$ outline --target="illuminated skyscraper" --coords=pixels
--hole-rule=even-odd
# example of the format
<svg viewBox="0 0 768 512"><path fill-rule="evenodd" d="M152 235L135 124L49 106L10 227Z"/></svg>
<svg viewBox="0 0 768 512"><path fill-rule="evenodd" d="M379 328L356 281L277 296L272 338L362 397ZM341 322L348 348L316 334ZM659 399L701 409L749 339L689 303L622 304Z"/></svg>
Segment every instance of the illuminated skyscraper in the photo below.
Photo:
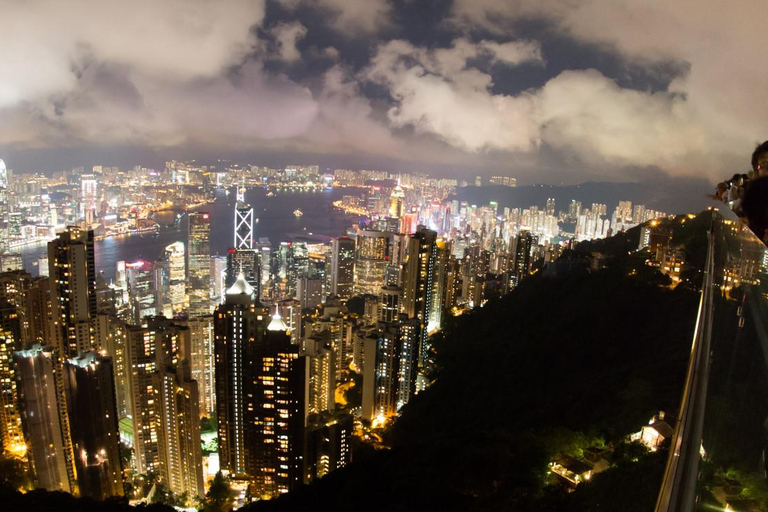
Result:
<svg viewBox="0 0 768 512"><path fill-rule="evenodd" d="M254 302L254 290L241 274L232 286L226 291L224 303L217 308L214 314L214 346L215 354L216 404L218 427L219 458L220 468L237 477L254 476L250 458L252 454L250 448L250 411L248 406L252 383L253 360L252 352L265 322L267 313Z"/></svg>
<svg viewBox="0 0 768 512"><path fill-rule="evenodd" d="M380 288L384 285L386 269L389 259L390 242L392 234L388 232L363 230L358 233L357 240L357 250L355 268L355 294L363 294L378 295Z"/></svg>
<svg viewBox="0 0 768 512"><path fill-rule="evenodd" d="M257 344L254 362L254 427L255 481L257 493L263 497L275 497L296 488L304 483L304 441L307 413L306 409L308 374L307 356L299 356L299 347L291 343L290 334L278 313L272 317L262 344Z"/></svg>
<svg viewBox="0 0 768 512"><path fill-rule="evenodd" d="M202 457L199 440L199 400L197 383L191 379L190 365L191 341L189 328L165 317L152 317L147 319L147 327L130 327L128 333L128 344L134 436L134 451L137 468L140 473L153 472L173 492L178 494L187 493L198 496L202 495Z"/></svg>
<svg viewBox="0 0 768 512"><path fill-rule="evenodd" d="M92 223L96 221L96 215L98 207L97 201L98 197L97 193L98 183L96 177L92 174L83 174L81 177L81 215L86 221L86 223Z"/></svg>
<svg viewBox="0 0 768 512"><path fill-rule="evenodd" d="M420 340L418 352L418 363L421 368L426 362L428 350L428 328L429 316L433 309L433 301L442 300L441 296L436 297L435 290L435 281L438 277L435 270L437 257L436 232L427 229L422 226L408 241L407 254L404 266L402 305L402 311L410 318L417 318L420 323Z"/></svg>
<svg viewBox="0 0 768 512"><path fill-rule="evenodd" d="M63 356L73 357L82 352L90 351L93 347L93 341L91 333L91 320L95 317L97 309L95 289L96 274L94 258L93 231L70 226L54 240L48 243L48 252L49 274L52 281L51 292L51 301L54 313L53 318L54 325L52 331L56 339L52 340Z"/></svg>
<svg viewBox="0 0 768 512"><path fill-rule="evenodd" d="M56 351L52 346L44 347L35 344L31 349L14 352L13 357L18 371L19 385L19 401L24 432L29 452L28 456L31 468L36 477L38 486L50 491L60 490L74 494L78 494L74 455L70 433L69 417L64 387L63 364L57 360Z"/></svg>
<svg viewBox="0 0 768 512"><path fill-rule="evenodd" d="M187 283L189 299L189 316L193 317L205 315L212 313L211 290L212 285L211 278L210 235L210 215L205 212L190 212L189 216L188 233L188 279Z"/></svg>
<svg viewBox="0 0 768 512"><path fill-rule="evenodd" d="M0 439L4 453L13 457L22 458L26 452L26 446L22 428L19 406L19 398L17 390L16 369L13 363L13 352L21 349L21 332L19 318L16 308L4 299L0 299Z"/></svg>
<svg viewBox="0 0 768 512"><path fill-rule="evenodd" d="M331 293L337 296L342 300L347 300L352 297L354 285L355 245L354 240L346 236L342 236L333 240L332 245L331 276Z"/></svg>
<svg viewBox="0 0 768 512"><path fill-rule="evenodd" d="M197 382L200 401L199 408L201 416L211 417L215 412L216 395L215 391L214 366L213 315L199 316L178 322L189 328L190 336L191 354L190 358L191 366L191 378Z"/></svg>
<svg viewBox="0 0 768 512"><path fill-rule="evenodd" d="M158 313L170 318L187 311L186 280L185 247L183 242L176 242L167 246L155 266L155 284L157 297Z"/></svg>
<svg viewBox="0 0 768 512"><path fill-rule="evenodd" d="M253 249L254 225L254 216L252 207L242 202L238 202L235 209L234 249Z"/></svg>
<svg viewBox="0 0 768 512"><path fill-rule="evenodd" d="M154 268L151 262L141 260L131 263L126 263L125 268L127 287L129 308L131 312L131 324L140 325L144 317L158 315L157 299L155 291L154 274Z"/></svg>
<svg viewBox="0 0 768 512"><path fill-rule="evenodd" d="M393 190L391 194L391 204L389 212L390 216L396 218L401 218L405 212L405 193L399 183Z"/></svg>

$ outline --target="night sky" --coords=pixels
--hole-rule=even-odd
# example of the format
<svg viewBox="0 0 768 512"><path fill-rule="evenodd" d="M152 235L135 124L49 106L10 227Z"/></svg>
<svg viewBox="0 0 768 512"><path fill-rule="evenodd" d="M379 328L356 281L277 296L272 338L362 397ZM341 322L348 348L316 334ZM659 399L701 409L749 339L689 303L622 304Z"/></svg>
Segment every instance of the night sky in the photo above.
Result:
<svg viewBox="0 0 768 512"><path fill-rule="evenodd" d="M763 1L724 2L684 0L269 0L136 0L129 2L86 0L0 0L0 155L13 170L46 172L96 164L161 166L165 158L197 159L206 164L222 159L268 165L305 164L464 176L503 174L518 177L519 183L575 183L587 180L616 181L654 179L668 175L714 181L748 169L752 148L768 136L768 73L764 53L768 43Z"/></svg>

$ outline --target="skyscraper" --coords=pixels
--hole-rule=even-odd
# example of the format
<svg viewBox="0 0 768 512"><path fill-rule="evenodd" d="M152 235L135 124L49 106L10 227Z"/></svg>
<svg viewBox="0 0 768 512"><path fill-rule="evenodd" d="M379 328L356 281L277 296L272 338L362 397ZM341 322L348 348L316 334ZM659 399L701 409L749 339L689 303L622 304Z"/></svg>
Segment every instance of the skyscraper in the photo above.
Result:
<svg viewBox="0 0 768 512"><path fill-rule="evenodd" d="M64 387L63 365L58 361L54 347L35 345L31 349L14 352L13 358L18 370L19 382L19 401L25 437L28 444L30 466L39 486L50 491L60 490L74 494L78 494L73 448L70 435L69 417Z"/></svg>
<svg viewBox="0 0 768 512"><path fill-rule="evenodd" d="M95 288L96 275L94 258L93 231L70 226L54 240L48 243L48 252L49 274L52 281L51 292L51 302L54 314L53 318L54 326L52 331L56 339L51 341L60 349L63 356L72 357L92 349L91 321L97 312Z"/></svg>
<svg viewBox="0 0 768 512"><path fill-rule="evenodd" d="M26 445L23 433L19 408L19 396L17 388L16 371L13 361L13 352L21 349L21 332L19 318L16 308L4 299L0 299L0 439L4 453L21 459L26 454Z"/></svg>
<svg viewBox="0 0 768 512"><path fill-rule="evenodd" d="M119 444L118 420L116 412L115 393L111 359L89 352L68 360L64 363L65 382L73 452L80 495L102 500L111 496L120 496L124 494Z"/></svg>
<svg viewBox="0 0 768 512"><path fill-rule="evenodd" d="M251 464L250 437L246 431L250 427L248 402L252 384L253 358L252 352L257 341L261 336L258 330L263 329L266 312L256 304L253 297L254 290L241 274L225 294L225 302L216 309L214 316L215 375L216 383L216 404L218 425L219 459L220 467L236 477L244 477L253 476L254 469Z"/></svg>
<svg viewBox="0 0 768 512"><path fill-rule="evenodd" d="M287 327L279 315L275 312L265 334L263 343L257 345L254 362L254 419L255 485L258 494L263 497L275 497L296 488L304 482L304 440L306 425L306 409L308 374L307 356L299 356L299 347L291 343Z"/></svg>
<svg viewBox="0 0 768 512"><path fill-rule="evenodd" d="M187 311L186 280L185 247L183 242L176 242L167 246L155 266L155 273L156 301L159 313L169 318Z"/></svg>
<svg viewBox="0 0 768 512"><path fill-rule="evenodd" d="M427 343L429 316L433 309L433 301L442 300L442 296L436 296L436 285L435 281L438 277L435 271L437 256L437 233L422 226L409 238L406 259L404 266L402 305L402 311L410 318L417 318L420 323L420 339L418 351L418 363L420 368L425 364L429 347Z"/></svg>
<svg viewBox="0 0 768 512"><path fill-rule="evenodd" d="M211 278L210 235L210 215L206 212L190 212L189 216L188 233L188 279L187 283L189 299L189 317L195 317L212 313L211 290L212 285Z"/></svg>
<svg viewBox="0 0 768 512"><path fill-rule="evenodd" d="M333 240L332 244L331 277L331 293L337 296L342 300L346 300L352 297L353 293L354 279L355 249L355 241L347 236L343 236Z"/></svg>
<svg viewBox="0 0 768 512"><path fill-rule="evenodd" d="M357 249L355 267L355 294L364 294L377 295L385 280L385 274L389 259L390 241L392 234L388 232L380 231L363 230L358 233L357 240Z"/></svg>
<svg viewBox="0 0 768 512"><path fill-rule="evenodd" d="M253 210L250 205L238 201L235 211L234 249L253 249L254 225L254 219Z"/></svg>

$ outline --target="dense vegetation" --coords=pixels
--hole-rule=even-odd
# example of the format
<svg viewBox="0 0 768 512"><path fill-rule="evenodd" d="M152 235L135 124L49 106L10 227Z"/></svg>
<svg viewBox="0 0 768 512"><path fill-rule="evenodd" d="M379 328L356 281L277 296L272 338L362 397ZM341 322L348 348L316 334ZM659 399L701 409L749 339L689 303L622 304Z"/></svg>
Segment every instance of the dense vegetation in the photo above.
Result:
<svg viewBox="0 0 768 512"><path fill-rule="evenodd" d="M301 490L271 502L252 505L253 510L441 510L652 510L664 466L664 452L637 456L628 461L612 457L613 467L569 495L551 485L547 464L558 453L580 456L587 447L616 443L641 426L658 410L677 411L696 315L697 293L689 287L668 288L669 280L644 264L644 258L626 252L637 247L636 231L565 256L580 265L594 249L604 252L606 268L596 272L574 270L559 278L548 277L542 272L524 281L515 292L452 321L434 344L438 366L433 385L410 402L386 437L391 449L357 454L354 464Z"/></svg>

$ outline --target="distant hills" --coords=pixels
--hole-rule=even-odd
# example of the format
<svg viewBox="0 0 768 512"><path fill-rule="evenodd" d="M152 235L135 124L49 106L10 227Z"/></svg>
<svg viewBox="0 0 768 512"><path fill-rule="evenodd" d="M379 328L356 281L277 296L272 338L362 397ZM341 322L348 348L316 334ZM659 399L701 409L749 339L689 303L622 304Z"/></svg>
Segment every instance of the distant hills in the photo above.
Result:
<svg viewBox="0 0 768 512"><path fill-rule="evenodd" d="M457 189L456 199L478 205L483 205L495 200L500 207L525 208L534 205L544 208L547 198L555 198L556 209L567 211L568 205L572 199L582 202L584 207L588 207L593 203L607 204L609 216L620 200L628 200L636 204L643 204L648 208L669 213L679 213L698 212L706 208L708 204L707 194L712 194L712 186L704 180L692 179L688 180L668 178L662 178L657 181L637 183L589 182L578 185L561 186L551 185L531 185L515 187L493 186L474 187L470 186Z"/></svg>

